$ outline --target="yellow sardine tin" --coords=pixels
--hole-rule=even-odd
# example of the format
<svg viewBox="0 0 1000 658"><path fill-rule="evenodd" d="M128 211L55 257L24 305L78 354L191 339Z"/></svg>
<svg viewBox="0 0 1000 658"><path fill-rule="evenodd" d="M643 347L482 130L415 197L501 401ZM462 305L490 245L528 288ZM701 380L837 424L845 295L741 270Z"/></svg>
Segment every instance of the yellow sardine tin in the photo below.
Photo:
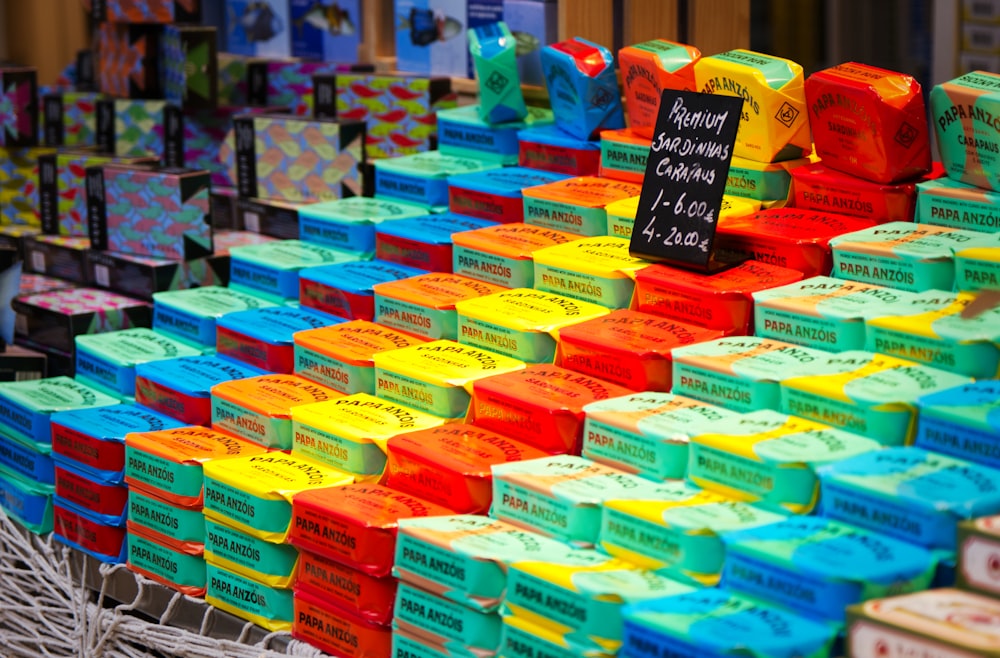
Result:
<svg viewBox="0 0 1000 658"><path fill-rule="evenodd" d="M629 308L634 290L636 272L650 265L648 261L629 255L629 239L613 237L592 237L542 249L534 253L535 273L535 286L539 289L597 304L613 309Z"/></svg>
<svg viewBox="0 0 1000 658"><path fill-rule="evenodd" d="M607 228L607 235L613 237L631 239L640 197L635 196L608 204L605 209L608 215ZM742 217L752 214L760 210L761 202L751 198L745 198L739 195L727 194L723 196L719 214L719 219Z"/></svg>

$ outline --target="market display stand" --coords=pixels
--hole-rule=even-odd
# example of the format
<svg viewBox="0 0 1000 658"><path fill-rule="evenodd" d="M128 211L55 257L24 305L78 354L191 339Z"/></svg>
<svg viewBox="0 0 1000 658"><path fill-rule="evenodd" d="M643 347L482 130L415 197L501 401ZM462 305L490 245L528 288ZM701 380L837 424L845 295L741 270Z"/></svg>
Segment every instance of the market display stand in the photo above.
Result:
<svg viewBox="0 0 1000 658"><path fill-rule="evenodd" d="M0 510L0 607L4 611L0 628L0 655L4 658L35 658L39 656L93 658L175 658L276 658L280 656L303 656L309 658L324 658L328 655L311 645L292 639L288 632L272 633L211 606L203 600L181 594L130 571L123 564L107 565L55 541L51 535L39 536L22 529Z"/></svg>

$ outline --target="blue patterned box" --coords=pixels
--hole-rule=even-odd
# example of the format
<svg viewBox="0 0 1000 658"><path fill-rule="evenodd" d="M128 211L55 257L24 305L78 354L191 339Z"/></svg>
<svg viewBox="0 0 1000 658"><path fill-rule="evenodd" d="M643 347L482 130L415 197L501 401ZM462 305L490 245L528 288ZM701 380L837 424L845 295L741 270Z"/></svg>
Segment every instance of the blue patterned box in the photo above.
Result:
<svg viewBox="0 0 1000 658"><path fill-rule="evenodd" d="M96 132L97 102L102 99L102 95L95 92L67 91L45 93L42 97L41 118L42 141L48 146L93 146L96 142Z"/></svg>
<svg viewBox="0 0 1000 658"><path fill-rule="evenodd" d="M114 142L113 151L115 155L123 157L132 157L153 156L159 159L164 155L165 109L168 102L161 100L149 100L119 99L114 101Z"/></svg>
<svg viewBox="0 0 1000 658"><path fill-rule="evenodd" d="M36 69L25 67L0 67L0 147L13 147L34 146L38 144L38 123L39 107Z"/></svg>
<svg viewBox="0 0 1000 658"><path fill-rule="evenodd" d="M215 107L218 97L218 73L216 28L191 25L169 25L164 28L161 40L161 74L163 81L164 99L188 109Z"/></svg>

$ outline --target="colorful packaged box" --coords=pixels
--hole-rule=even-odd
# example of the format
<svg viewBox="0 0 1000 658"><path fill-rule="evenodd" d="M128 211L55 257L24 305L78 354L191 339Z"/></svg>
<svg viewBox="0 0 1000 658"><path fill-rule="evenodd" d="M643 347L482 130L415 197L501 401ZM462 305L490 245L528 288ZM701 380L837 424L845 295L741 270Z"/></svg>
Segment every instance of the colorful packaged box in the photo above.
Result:
<svg viewBox="0 0 1000 658"><path fill-rule="evenodd" d="M216 106L218 99L217 29L211 26L179 25L173 24L164 27L160 43L164 99L188 109L211 108Z"/></svg>
<svg viewBox="0 0 1000 658"><path fill-rule="evenodd" d="M877 183L890 184L919 176L930 170L931 158L927 113L919 82L911 76L857 62L847 62L810 74L804 85L816 154L831 168Z"/></svg>
<svg viewBox="0 0 1000 658"><path fill-rule="evenodd" d="M916 433L914 443L917 447L975 462L989 467L1000 468L1000 452L995 438L998 430L997 409L1000 398L1000 389L996 380L982 380L920 395L915 401L918 412Z"/></svg>
<svg viewBox="0 0 1000 658"><path fill-rule="evenodd" d="M930 92L930 103L942 162L950 178L990 190L1000 191L1000 143L993 135L993 119L998 113L997 105L1000 99L997 89L1000 74L983 71L972 71L952 80L935 85Z"/></svg>
<svg viewBox="0 0 1000 658"><path fill-rule="evenodd" d="M397 581L392 576L374 577L318 553L301 549L295 584L296 591L320 597L335 607L349 611L361 618L379 625L388 627L391 623L396 595Z"/></svg>
<svg viewBox="0 0 1000 658"><path fill-rule="evenodd" d="M156 582L189 596L202 597L206 591L207 580L205 559L200 555L194 555L180 551L159 542L141 532L129 530L126 540L128 554L126 563L129 569Z"/></svg>
<svg viewBox="0 0 1000 658"><path fill-rule="evenodd" d="M639 196L609 203L605 208L608 216L607 235L626 239L630 239L633 231L639 202ZM727 195L723 196L722 202L719 213L719 218L730 217L738 217L750 215L760 210L760 203L747 198Z"/></svg>
<svg viewBox="0 0 1000 658"><path fill-rule="evenodd" d="M494 222L447 212L379 224L376 230L376 241L375 254L376 258L432 272L450 273L452 271L453 253L452 235L457 232L467 231L492 226Z"/></svg>
<svg viewBox="0 0 1000 658"><path fill-rule="evenodd" d="M84 286L90 283L88 264L90 249L90 238L79 236L36 235L24 237L25 260L22 271L50 276L66 280L78 285Z"/></svg>
<svg viewBox="0 0 1000 658"><path fill-rule="evenodd" d="M594 141L579 139L554 126L541 126L522 130L517 133L519 149L518 165L522 166L575 176L597 176L600 168L600 144Z"/></svg>
<svg viewBox="0 0 1000 658"><path fill-rule="evenodd" d="M290 450L293 444L292 411L295 407L341 398L339 392L292 374L269 374L245 379L222 382L212 387L212 428L218 431L224 431L236 436L272 449Z"/></svg>
<svg viewBox="0 0 1000 658"><path fill-rule="evenodd" d="M615 468L573 455L556 455L515 462L493 465L493 502L489 516L575 545L592 545L597 542L603 501L625 498L656 498L675 495L675 491L657 492L653 483Z"/></svg>
<svg viewBox="0 0 1000 658"><path fill-rule="evenodd" d="M28 274L22 273L19 280L18 295L27 295L50 291L76 287L73 283L52 277L38 274Z"/></svg>
<svg viewBox="0 0 1000 658"><path fill-rule="evenodd" d="M469 216L506 224L523 222L524 212L522 189L566 179L566 175L521 167L509 167L453 176L448 179L449 193L449 208L454 212Z"/></svg>
<svg viewBox="0 0 1000 658"><path fill-rule="evenodd" d="M791 208L771 208L750 216L719 221L716 245L718 251L735 256L747 257L770 264L798 270L806 277L829 274L832 266L832 257L829 241L839 235L872 227L875 223L870 220L829 213Z"/></svg>
<svg viewBox="0 0 1000 658"><path fill-rule="evenodd" d="M695 91L694 63L702 56L697 47L661 39L654 39L622 48L618 53L619 64L622 69L626 111L630 128L641 137L652 138L660 105L661 94L664 89Z"/></svg>
<svg viewBox="0 0 1000 658"><path fill-rule="evenodd" d="M972 293L955 293L936 290L930 290L922 293L915 293L898 306L894 306L889 314L866 318L866 349L919 362L974 378L995 378L1000 372L1000 349L997 332L997 309L989 309L974 315L965 312L978 296Z"/></svg>
<svg viewBox="0 0 1000 658"><path fill-rule="evenodd" d="M946 176L917 183L916 220L922 223L992 233L1000 229L1000 213L996 210L1000 202L1000 193L956 181Z"/></svg>
<svg viewBox="0 0 1000 658"><path fill-rule="evenodd" d="M721 589L706 589L686 594L644 602L623 609L624 626L622 653L637 658L653 658L659 655L697 656L707 658L723 658L746 653L757 656L824 658L832 654L837 632L827 625Z"/></svg>
<svg viewBox="0 0 1000 658"><path fill-rule="evenodd" d="M594 652L614 654L622 644L623 622L622 607L641 601L672 597L692 591L691 587L638 568L630 562L601 554L593 550L565 548L558 553L541 559L516 562L509 567L508 592L504 610L506 614L539 624L559 634L565 634L573 647L587 655Z"/></svg>
<svg viewBox="0 0 1000 658"><path fill-rule="evenodd" d="M731 334L750 334L754 315L754 296L760 291L793 283L802 279L801 271L754 260L750 260L713 275L692 272L657 263L637 272L633 308L639 311Z"/></svg>
<svg viewBox="0 0 1000 658"><path fill-rule="evenodd" d="M654 392L642 392L591 403L584 406L585 420L581 455L587 458L655 481L684 478L688 463L688 442L691 436L709 430L711 424L736 414L727 409L679 395Z"/></svg>
<svg viewBox="0 0 1000 658"><path fill-rule="evenodd" d="M840 626L845 620L845 608L849 605L889 595L924 590L931 586L937 562L935 555L926 549L874 532L856 528L841 522L815 517L795 517L762 527L741 530L725 536L727 553L722 585L729 590L784 607L806 616ZM775 544L781 542L783 549L775 551Z"/></svg>
<svg viewBox="0 0 1000 658"><path fill-rule="evenodd" d="M316 202L360 195L363 187L362 170L365 163L365 123L345 120L325 120L276 114L240 116L233 119L236 140L237 186L242 197L271 198L294 202Z"/></svg>
<svg viewBox="0 0 1000 658"><path fill-rule="evenodd" d="M565 295L614 309L626 308L631 304L636 274L651 263L629 254L629 239L599 236L547 247L533 253L536 287L541 290Z"/></svg>
<svg viewBox="0 0 1000 658"><path fill-rule="evenodd" d="M299 332L294 335L294 373L345 394L364 393L374 395L376 389L374 355L384 351L404 348L425 342L425 339L401 332L364 320L353 320L342 324Z"/></svg>
<svg viewBox="0 0 1000 658"><path fill-rule="evenodd" d="M452 515L452 511L406 493L396 491L382 485L358 483L301 493L292 501L293 515L287 541L302 550L322 555L371 576L382 577L390 575L396 550L398 521L409 518Z"/></svg>
<svg viewBox="0 0 1000 658"><path fill-rule="evenodd" d="M616 310L602 317L582 321L560 329L556 364L582 373L600 377L636 391L669 391L671 387L671 351L675 348L721 337L721 332L679 322L632 310Z"/></svg>
<svg viewBox="0 0 1000 658"><path fill-rule="evenodd" d="M321 463L299 456L276 452L261 455L249 455L220 460L212 460L204 463L204 513L207 518L243 531L262 540L277 543L284 542L292 525L292 498L306 491L342 486L354 482L354 476Z"/></svg>
<svg viewBox="0 0 1000 658"><path fill-rule="evenodd" d="M784 201L788 199L792 180L791 171L811 163L810 158L797 158L780 162L761 162L743 157L733 156L727 177L725 193L732 196L766 202Z"/></svg>
<svg viewBox="0 0 1000 658"><path fill-rule="evenodd" d="M98 132L96 141L99 150L111 152L120 157L132 157L153 156L157 162L164 159L169 150L178 150L175 145L167 144L168 103L163 100L147 100L131 98L105 102L101 101L98 106ZM101 112L112 111L114 119L114 133L106 137L102 127L105 120ZM102 111L101 107L110 107Z"/></svg>
<svg viewBox="0 0 1000 658"><path fill-rule="evenodd" d="M601 156L600 177L642 184L645 175L647 160L652 145L650 138L641 136L629 127L616 130L608 130L600 132Z"/></svg>
<svg viewBox="0 0 1000 658"><path fill-rule="evenodd" d="M294 597L294 618L291 631L293 637L304 641L326 652L347 658L373 658L390 656L393 632L390 627L381 625L354 614L338 605L330 605L327 599L297 588Z"/></svg>
<svg viewBox="0 0 1000 658"><path fill-rule="evenodd" d="M631 392L624 387L557 366L540 364L528 366L521 370L480 380L474 383L469 417L475 425L501 433L553 454L577 451L580 444L583 428L583 407L592 402L625 395Z"/></svg>
<svg viewBox="0 0 1000 658"><path fill-rule="evenodd" d="M780 513L809 514L820 500L820 480L816 469L827 464L835 464L852 457L879 450L882 446L877 441L849 433L814 421L767 410L761 410L722 420L711 427L708 432L691 437L688 480L697 486Z"/></svg>
<svg viewBox="0 0 1000 658"><path fill-rule="evenodd" d="M137 403L191 425L209 426L212 422L210 389L215 385L226 381L243 379L263 374L261 370L227 359L214 356L195 356L138 363L135 369L135 397Z"/></svg>
<svg viewBox="0 0 1000 658"><path fill-rule="evenodd" d="M427 273L405 279L375 284L373 288L375 295L375 321L386 326L431 339L445 339L456 340L458 336L456 303L463 300L492 294L504 290L501 286L476 280L462 275L442 273Z"/></svg>
<svg viewBox="0 0 1000 658"><path fill-rule="evenodd" d="M299 299L302 306L315 309L322 312L352 320L373 320L375 315L374 285L381 283L410 278L422 274L420 269L376 259L352 261L304 268L299 273Z"/></svg>
<svg viewBox="0 0 1000 658"><path fill-rule="evenodd" d="M532 288L534 283L534 269L532 254L542 248L575 240L578 236L560 231L519 223L505 224L454 234L453 239L453 269L454 273L511 288Z"/></svg>
<svg viewBox="0 0 1000 658"><path fill-rule="evenodd" d="M50 417L52 444L52 455L54 462L87 476L93 480L117 485L123 482L126 464L125 449L125 436L134 432L154 432L181 427L181 423L169 417L136 405L120 404L106 407L97 407L53 413Z"/></svg>
<svg viewBox="0 0 1000 658"><path fill-rule="evenodd" d="M424 639L433 646L440 647L447 653L466 651L477 652L487 655L495 655L500 645L501 618L499 614L483 612L437 595L415 586L402 579L398 587L393 623L393 632L403 632L410 636Z"/></svg>
<svg viewBox="0 0 1000 658"><path fill-rule="evenodd" d="M199 350L146 328L136 328L98 334L77 336L75 340L76 350L76 373L112 395L121 396L134 396L136 392L136 366L140 363L173 358L200 355Z"/></svg>
<svg viewBox="0 0 1000 658"><path fill-rule="evenodd" d="M607 219L606 206L612 202L639 195L640 186L630 183L599 178L595 176L579 176L523 190L525 223L584 236L602 236L606 233Z"/></svg>
<svg viewBox="0 0 1000 658"><path fill-rule="evenodd" d="M220 317L217 322L217 353L266 371L277 373L292 374L295 366L293 334L300 331L331 326L340 323L342 319L305 308L295 308L276 306L239 311Z"/></svg>
<svg viewBox="0 0 1000 658"><path fill-rule="evenodd" d="M204 602L223 611L262 627L271 632L290 632L295 618L293 594L291 589L271 587L234 573L210 563L206 562L207 585Z"/></svg>
<svg viewBox="0 0 1000 658"><path fill-rule="evenodd" d="M55 488L53 504L83 514L104 525L119 526L124 524L127 511L127 487L94 480L83 473L67 467L55 466Z"/></svg>
<svg viewBox="0 0 1000 658"><path fill-rule="evenodd" d="M353 197L309 205L301 208L299 214L299 232L304 241L346 251L354 252L369 258L376 252L376 228L383 222L427 215L427 210L420 206L393 200L362 197Z"/></svg>
<svg viewBox="0 0 1000 658"><path fill-rule="evenodd" d="M571 658L578 655L566 636L539 624L514 616L507 616L502 618L501 641L501 649L502 655L512 658L530 658L540 653L553 658ZM408 644L400 645L409 648Z"/></svg>
<svg viewBox="0 0 1000 658"><path fill-rule="evenodd" d="M97 51L96 76L99 91L113 97L138 99L163 97L158 65L160 50L159 44L162 29L155 25L115 23L100 23L98 30L99 36L95 41L101 45Z"/></svg>
<svg viewBox="0 0 1000 658"><path fill-rule="evenodd" d="M820 161L790 169L792 184L788 197L789 205L799 208L829 212L869 219L878 223L893 222L913 222L916 214L918 184L913 181L891 184L878 183L839 172Z"/></svg>
<svg viewBox="0 0 1000 658"><path fill-rule="evenodd" d="M357 393L324 403L296 407L292 411L293 439L291 447L294 454L305 456L354 474L357 480L376 480L383 474L386 462L386 442L396 434L443 425L447 419L365 393Z"/></svg>
<svg viewBox="0 0 1000 658"><path fill-rule="evenodd" d="M345 119L370 121L366 144L367 156L373 160L414 154L432 149L439 131L436 120L436 113L455 107L457 103L457 93L453 91L450 77L425 77L372 74L338 73L336 77L336 114Z"/></svg>
<svg viewBox="0 0 1000 658"><path fill-rule="evenodd" d="M741 49L736 49L715 55L701 58L695 63L694 70L697 89L703 93L723 94L743 98L745 103L733 155L761 162L776 162L808 156L812 149L802 67L790 60Z"/></svg>
<svg viewBox="0 0 1000 658"><path fill-rule="evenodd" d="M457 302L456 307L458 314L458 340L462 343L496 351L502 354L530 363L551 363L555 357L560 330L581 322L606 315L608 311L603 306L529 288L517 288Z"/></svg>
<svg viewBox="0 0 1000 658"><path fill-rule="evenodd" d="M464 345L452 340L438 340L398 349L373 354L376 383L376 395L443 418L458 418L467 415L473 383L482 378L515 371L526 367L523 361L475 346Z"/></svg>
<svg viewBox="0 0 1000 658"><path fill-rule="evenodd" d="M585 140L591 139L602 130L623 128L625 123L621 97L614 71L614 57L605 47L579 37L575 37L542 48L541 55L546 84L555 117L561 129L578 139Z"/></svg>
<svg viewBox="0 0 1000 658"><path fill-rule="evenodd" d="M732 533L772 524L783 520L785 516L679 483L666 482L658 486L651 497L604 501L599 536L599 547L611 555L679 581L698 586L714 586L718 584L726 562L728 536Z"/></svg>
<svg viewBox="0 0 1000 658"><path fill-rule="evenodd" d="M483 171L500 167L499 163L492 163L481 159L446 155L438 151L429 152L375 161L375 196L380 199L404 201L430 209L448 204L448 178L454 175Z"/></svg>
<svg viewBox="0 0 1000 658"><path fill-rule="evenodd" d="M263 446L223 433L201 427L188 426L149 432L132 432L125 437L125 482L130 489L178 506L200 508L203 504L204 466L213 461L266 454L266 450Z"/></svg>
<svg viewBox="0 0 1000 658"><path fill-rule="evenodd" d="M84 334L92 334L115 331L132 327L150 327L153 310L148 303L102 290L90 288L71 288L15 298L11 306L18 315L16 322L16 333L59 350L73 351L75 337Z"/></svg>
<svg viewBox="0 0 1000 658"><path fill-rule="evenodd" d="M124 524L117 526L104 524L77 510L53 504L53 523L52 536L58 542L82 552L104 564L124 564L127 558L126 533Z"/></svg>
<svg viewBox="0 0 1000 658"><path fill-rule="evenodd" d="M216 319L228 313L247 309L273 306L274 304L260 297L217 285L187 290L162 292L154 294L153 323L154 329L195 347L214 348L216 341Z"/></svg>
<svg viewBox="0 0 1000 658"><path fill-rule="evenodd" d="M954 253L982 235L973 231L908 222L888 222L879 226L843 234L831 239L829 244L833 252L833 272L838 277L915 292L931 289L950 290L954 285Z"/></svg>
<svg viewBox="0 0 1000 658"><path fill-rule="evenodd" d="M517 72L516 48L517 44L507 24L501 21L471 28L468 33L470 51L477 79L482 82L478 112L479 116L483 121L494 124L522 119L526 116L527 111Z"/></svg>
<svg viewBox="0 0 1000 658"><path fill-rule="evenodd" d="M137 298L149 300L158 292L227 283L229 276L229 258L210 256L190 261L175 260L104 251L90 251L87 258L88 278L95 286Z"/></svg>
<svg viewBox="0 0 1000 658"><path fill-rule="evenodd" d="M200 0L157 0L138 2L134 0L110 0L106 2L91 0L84 0L83 4L95 22L108 21L118 23L147 23L159 24L198 22L202 19L202 8Z"/></svg>
<svg viewBox="0 0 1000 658"><path fill-rule="evenodd" d="M959 521L1000 513L1000 489L997 485L998 472L991 468L914 447L895 447L860 455L828 465L819 471L822 482L823 514L828 517L898 538L920 546L954 551L956 547L956 529Z"/></svg>
<svg viewBox="0 0 1000 658"><path fill-rule="evenodd" d="M40 180L38 159L53 154L54 149L43 147L28 147L12 148L0 147L0 207L1 235L4 242L20 243L20 238L29 233L36 234L40 232L40 203L39 186ZM56 203L50 196L47 202Z"/></svg>
<svg viewBox="0 0 1000 658"><path fill-rule="evenodd" d="M42 484L33 479L22 477L0 466L0 506L4 513L29 531L39 535L51 532L53 528L53 486L49 484Z"/></svg>
<svg viewBox="0 0 1000 658"><path fill-rule="evenodd" d="M11 429L11 425L5 424L0 435L0 468L11 474L42 486L49 496L54 483L54 460L52 454L53 450L51 443L43 443L27 439Z"/></svg>
<svg viewBox="0 0 1000 658"><path fill-rule="evenodd" d="M279 588L290 587L293 583L299 557L298 549L288 544L268 542L208 518L206 522L204 553L204 560L209 563L268 586Z"/></svg>
<svg viewBox="0 0 1000 658"><path fill-rule="evenodd" d="M299 292L299 270L320 265L349 262L360 259L357 254L324 247L298 240L284 240L261 244L235 247L230 250L231 260L231 288L262 297L278 303L297 301Z"/></svg>
<svg viewBox="0 0 1000 658"><path fill-rule="evenodd" d="M964 655L988 658L1000 655L1000 642L997 638L994 621L1000 610L995 599L952 589L937 589L866 602L848 609L848 629L845 649L852 655L875 655L883 647L899 652L934 654L959 656Z"/></svg>
<svg viewBox="0 0 1000 658"><path fill-rule="evenodd" d="M963 589L995 597L1000 593L1000 573L995 566L1000 558L1000 517L990 516L960 523L958 527L958 556L957 585Z"/></svg>
<svg viewBox="0 0 1000 658"><path fill-rule="evenodd" d="M909 293L881 286L842 280L824 276L817 276L791 283L753 292L755 333L760 336L833 352L863 349L866 342L866 320L871 317L890 315L894 306L901 304L910 297Z"/></svg>
<svg viewBox="0 0 1000 658"><path fill-rule="evenodd" d="M797 373L789 371L788 376L780 382L781 410L875 439L883 445L894 446L910 444L913 440L918 414L917 397L972 383L969 378L895 357L863 351L848 351L818 357Z"/></svg>
<svg viewBox="0 0 1000 658"><path fill-rule="evenodd" d="M232 212L235 218L234 223L246 230L284 240L300 238L300 209L316 204L296 203L272 199L237 198L232 201L233 205ZM215 223L213 211L213 225Z"/></svg>
<svg viewBox="0 0 1000 658"><path fill-rule="evenodd" d="M0 106L4 107L2 131L0 129L0 147L19 147L34 146L38 145L39 111L39 100L37 78L37 69L33 67L5 67L0 68Z"/></svg>
<svg viewBox="0 0 1000 658"><path fill-rule="evenodd" d="M536 107L528 107L523 118L501 123L490 123L480 116L482 104L455 107L438 112L438 150L447 155L482 160L505 166L518 165L520 150L518 136L520 131L535 127L552 126L554 119L551 109Z"/></svg>
<svg viewBox="0 0 1000 658"><path fill-rule="evenodd" d="M544 452L495 432L464 423L450 423L441 426L399 434L390 438L386 445L387 461L382 482L387 486L400 491L409 492L462 514L486 514L493 499L491 465L547 456Z"/></svg>
<svg viewBox="0 0 1000 658"><path fill-rule="evenodd" d="M175 505L155 495L151 495L140 489L130 488L128 496L128 512L127 527L129 534L138 534L163 546L171 548L178 552L203 558L205 535L205 521L201 505L191 506L181 506Z"/></svg>

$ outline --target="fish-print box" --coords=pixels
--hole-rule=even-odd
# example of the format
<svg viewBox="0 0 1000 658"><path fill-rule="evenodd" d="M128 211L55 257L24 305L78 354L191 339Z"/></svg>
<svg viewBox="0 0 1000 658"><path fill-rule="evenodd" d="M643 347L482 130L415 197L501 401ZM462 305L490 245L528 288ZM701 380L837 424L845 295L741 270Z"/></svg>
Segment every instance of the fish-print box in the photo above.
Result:
<svg viewBox="0 0 1000 658"><path fill-rule="evenodd" d="M110 165L87 170L88 217L92 249L180 260L189 260L214 254L212 228L209 211L210 172L203 170L176 168L143 169Z"/></svg>

